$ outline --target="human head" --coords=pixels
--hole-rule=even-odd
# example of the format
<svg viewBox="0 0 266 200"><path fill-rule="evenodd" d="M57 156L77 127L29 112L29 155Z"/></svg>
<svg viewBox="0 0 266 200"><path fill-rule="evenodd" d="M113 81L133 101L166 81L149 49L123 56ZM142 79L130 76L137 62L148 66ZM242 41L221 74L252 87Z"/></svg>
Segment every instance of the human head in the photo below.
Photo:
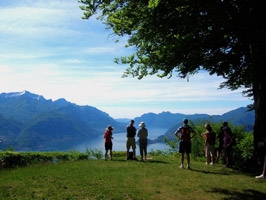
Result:
<svg viewBox="0 0 266 200"><path fill-rule="evenodd" d="M226 122L223 122L223 125L224 127L228 126L228 122L224 121Z"/></svg>
<svg viewBox="0 0 266 200"><path fill-rule="evenodd" d="M143 128L144 127L146 127L145 123L143 122L142 122L138 125Z"/></svg>
<svg viewBox="0 0 266 200"><path fill-rule="evenodd" d="M205 129L210 131L211 130L213 129L211 127L210 124L205 124Z"/></svg>
<svg viewBox="0 0 266 200"><path fill-rule="evenodd" d="M188 119L185 118L183 121L184 124L188 124Z"/></svg>
<svg viewBox="0 0 266 200"><path fill-rule="evenodd" d="M107 129L110 131L112 131L114 128L110 125L108 125Z"/></svg>

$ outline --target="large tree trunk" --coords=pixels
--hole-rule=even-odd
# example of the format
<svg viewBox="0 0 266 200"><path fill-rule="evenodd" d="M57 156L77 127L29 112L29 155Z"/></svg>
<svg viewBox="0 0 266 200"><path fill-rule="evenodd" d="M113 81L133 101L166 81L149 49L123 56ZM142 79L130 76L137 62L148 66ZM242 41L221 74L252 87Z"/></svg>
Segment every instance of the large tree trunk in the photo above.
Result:
<svg viewBox="0 0 266 200"><path fill-rule="evenodd" d="M262 59L260 58L263 58L263 53L255 56L260 56L259 60L261 60L262 62L258 63L256 63L255 69L255 73L253 85L253 91L254 103L255 113L254 134L254 146L255 152L257 155L265 152L261 152L260 153L261 149L258 145L262 142L264 142L266 146L266 73L264 67L263 69Z"/></svg>

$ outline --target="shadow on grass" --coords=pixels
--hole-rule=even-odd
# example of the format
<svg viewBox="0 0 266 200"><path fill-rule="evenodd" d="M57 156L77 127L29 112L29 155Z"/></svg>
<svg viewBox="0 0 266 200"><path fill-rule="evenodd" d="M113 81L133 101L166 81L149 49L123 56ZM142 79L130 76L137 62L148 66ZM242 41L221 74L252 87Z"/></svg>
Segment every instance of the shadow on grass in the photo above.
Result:
<svg viewBox="0 0 266 200"><path fill-rule="evenodd" d="M149 164L147 163L154 163L159 164L157 163L162 164L171 164L168 162L157 160L151 159L141 162L139 161L141 160L133 160L119 159L115 158L117 159L113 159L112 162L118 161L119 162L134 162L145 163Z"/></svg>
<svg viewBox="0 0 266 200"><path fill-rule="evenodd" d="M234 191L223 189L217 188L213 188L213 189L206 192L211 193L217 193L222 194L226 196L223 200L242 200L246 199L257 200L265 200L266 193L262 193L262 192L250 189L242 191L243 192Z"/></svg>
<svg viewBox="0 0 266 200"><path fill-rule="evenodd" d="M189 170L201 173L208 174L223 175L231 175L232 173L224 171L217 172L216 170L216 172L210 171L201 170L192 168L192 169Z"/></svg>

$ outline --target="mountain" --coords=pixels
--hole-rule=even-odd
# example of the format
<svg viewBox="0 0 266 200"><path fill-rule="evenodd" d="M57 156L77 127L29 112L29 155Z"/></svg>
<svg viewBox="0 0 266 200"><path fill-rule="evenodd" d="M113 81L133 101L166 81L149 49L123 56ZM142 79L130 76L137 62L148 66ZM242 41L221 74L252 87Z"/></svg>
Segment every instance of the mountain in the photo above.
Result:
<svg viewBox="0 0 266 200"><path fill-rule="evenodd" d="M4 93L0 94L0 137L1 141L0 148L6 148L11 145L16 150L55 150L68 149L85 140L88 140L103 134L105 127L110 124L115 127L115 130L121 132L125 130L126 124L116 121L107 114L91 106L81 106L68 102L64 99L60 99L55 101L47 100L43 97L39 95L33 94L27 91L20 92Z"/></svg>
<svg viewBox="0 0 266 200"><path fill-rule="evenodd" d="M168 128L173 126L182 124L183 118L187 118L193 122L195 122L198 120L208 120L214 122L218 122L227 121L231 123L233 125L243 125L246 131L251 131L254 123L255 116L254 111L249 111L248 108L242 107L236 109L226 113L222 115L195 114L187 115L179 113L177 113L163 112L158 114L152 113L147 113L135 118L135 124L139 123L143 121L151 127L156 128Z"/></svg>
<svg viewBox="0 0 266 200"><path fill-rule="evenodd" d="M177 128L181 125L184 118L187 118L194 123L198 121L204 121L204 120L216 123L221 123L224 121L230 122L234 126L243 126L244 130L248 132L253 130L254 121L255 119L255 115L254 111L249 111L249 109L245 107L241 107L226 113L222 115L217 115L197 114L187 115L178 113L174 114L169 112L164 112L159 114L149 113L136 118L135 119L136 125L142 121L144 121L149 127L158 128L166 128L167 130L164 135L160 136L150 143L162 142L164 137L170 138L174 138L173 134Z"/></svg>
<svg viewBox="0 0 266 200"><path fill-rule="evenodd" d="M82 142L91 140L102 135L107 125L111 125L115 127L115 132L120 133L125 132L125 128L130 120L125 118L114 119L104 112L92 106L80 106L69 102L62 98L55 101L45 99L43 96L31 93L27 91L22 92L0 93L0 149L5 149L11 146L17 151L51 151L68 150ZM152 113L146 113L134 119L136 128L142 120L146 123L148 128L158 128L167 130L165 133L153 142L162 142L162 138L166 136L171 137L184 118L187 118L193 122L200 120L208 120L214 122L228 121L233 125L243 125L246 131L251 131L254 123L254 111L248 112L248 109L242 107L220 115L197 114L187 115L179 113L163 112L158 114Z"/></svg>

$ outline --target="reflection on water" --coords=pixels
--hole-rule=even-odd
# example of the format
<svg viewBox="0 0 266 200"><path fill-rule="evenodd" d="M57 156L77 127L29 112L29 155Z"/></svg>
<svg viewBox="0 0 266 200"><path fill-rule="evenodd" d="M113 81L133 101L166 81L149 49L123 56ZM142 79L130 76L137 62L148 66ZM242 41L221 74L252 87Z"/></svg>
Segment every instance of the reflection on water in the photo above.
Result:
<svg viewBox="0 0 266 200"><path fill-rule="evenodd" d="M100 136L92 140L87 141L75 147L74 149L78 151L83 152L87 149L95 149L99 150L104 151L104 140L103 136ZM126 133L117 133L113 132L113 151L125 151L126 149ZM164 129L148 129L148 134L149 134L148 138L152 140L157 138L159 136L164 135L164 134L166 130ZM148 145L148 152L150 152L152 150L156 151L157 150L162 150L168 149L168 146L166 144L162 143L157 143ZM137 145L137 150L136 152L138 156L139 154L138 149L139 151L138 143ZM138 139L136 136L136 140Z"/></svg>

